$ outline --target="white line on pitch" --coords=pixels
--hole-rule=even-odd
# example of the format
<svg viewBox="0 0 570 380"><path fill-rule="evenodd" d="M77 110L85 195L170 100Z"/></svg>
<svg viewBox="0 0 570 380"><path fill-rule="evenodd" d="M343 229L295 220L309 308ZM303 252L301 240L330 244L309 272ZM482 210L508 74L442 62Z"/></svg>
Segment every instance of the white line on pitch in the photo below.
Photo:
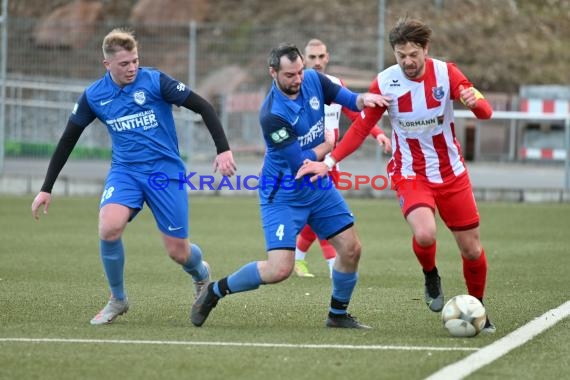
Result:
<svg viewBox="0 0 570 380"><path fill-rule="evenodd" d="M431 375L425 380L460 380L486 365L494 361L516 348L522 345L536 336L570 315L570 301L567 301L557 308L549 310L546 313L500 339L470 355L459 361L445 367Z"/></svg>
<svg viewBox="0 0 570 380"><path fill-rule="evenodd" d="M419 346L374 345L342 345L320 344L293 344L271 343L237 342L217 342L195 341L182 341L138 340L120 340L98 339L76 339L54 338L0 338L0 342L48 343L67 343L90 344L121 344L144 345L176 345L199 346L223 346L246 347L279 348L292 348L297 349L301 348L320 349L340 349L363 350L393 350L416 351L475 351L479 348L457 347L441 347Z"/></svg>

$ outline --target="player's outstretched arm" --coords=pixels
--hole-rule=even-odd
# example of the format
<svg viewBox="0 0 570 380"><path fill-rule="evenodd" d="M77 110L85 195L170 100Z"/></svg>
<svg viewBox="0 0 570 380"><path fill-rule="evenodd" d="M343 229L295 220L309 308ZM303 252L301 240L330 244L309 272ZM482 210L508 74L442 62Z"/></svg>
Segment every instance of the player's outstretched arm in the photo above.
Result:
<svg viewBox="0 0 570 380"><path fill-rule="evenodd" d="M31 208L32 215L35 220L39 220L39 212L42 205L43 207L43 214L47 214L50 203L52 198L50 193L41 191L36 195L32 203Z"/></svg>
<svg viewBox="0 0 570 380"><path fill-rule="evenodd" d="M312 163L319 164L323 164L322 162L318 162L324 159L326 160L330 160L329 156L327 156L332 150L334 146L334 143L327 142L325 137L325 141L312 149L315 154L315 161L308 159L303 160L302 164L297 171L296 179L302 178L302 175L312 173L313 168L320 168L321 165L308 166ZM323 177L330 169L327 169L321 174L316 175L310 178L312 182L316 181L319 177ZM299 174L304 173L305 174Z"/></svg>
<svg viewBox="0 0 570 380"><path fill-rule="evenodd" d="M384 147L384 153L390 153L392 150L391 140L384 134L386 133L380 133L382 134L378 134L375 138L377 142L380 146Z"/></svg>
<svg viewBox="0 0 570 380"><path fill-rule="evenodd" d="M361 110L365 107L370 107L372 108L377 107L381 107L388 108L390 104L391 97L379 94L367 92L358 94L356 102L358 109Z"/></svg>
<svg viewBox="0 0 570 380"><path fill-rule="evenodd" d="M452 100L458 100L471 110L478 119L490 119L492 115L493 111L491 104L485 98L473 85L455 64L449 62L447 63L450 81Z"/></svg>
<svg viewBox="0 0 570 380"><path fill-rule="evenodd" d="M329 144L332 151L332 149L336 143L337 139L337 135L338 135L336 131L332 129L329 129L325 128L324 137L325 135L325 143Z"/></svg>
<svg viewBox="0 0 570 380"><path fill-rule="evenodd" d="M371 130L370 132L370 136L376 140L379 146L384 147L384 153L386 154L390 152L391 152L392 148L391 141L390 139L381 128L377 125L375 125Z"/></svg>
<svg viewBox="0 0 570 380"><path fill-rule="evenodd" d="M214 167L214 174L217 170L224 176L230 177L236 173L237 167L234 161L232 151L228 150L217 155L213 163Z"/></svg>
<svg viewBox="0 0 570 380"><path fill-rule="evenodd" d="M384 147L384 153L388 153L392 150L390 138L386 136L384 131L377 125L372 128L370 132L370 136L375 139L380 146ZM346 107L342 107L342 111L353 123L360 116L360 112L356 112L352 111ZM325 140L327 139L326 130L325 132ZM339 139L335 137L335 142ZM332 142L332 136L331 139Z"/></svg>
<svg viewBox="0 0 570 380"><path fill-rule="evenodd" d="M297 172L296 179L302 178L304 176L308 174L314 174L310 177L311 182L315 182L319 178L324 177L334 165L334 163L329 167L326 162L331 156L327 156L324 161L319 161L305 160L302 165Z"/></svg>
<svg viewBox="0 0 570 380"><path fill-rule="evenodd" d="M459 84L459 97L460 101L472 111L478 119L490 119L493 112L492 107L488 101L484 97L476 88L471 86L467 87Z"/></svg>
<svg viewBox="0 0 570 380"><path fill-rule="evenodd" d="M49 206L51 202L51 192L54 184L59 174L63 168L72 151L80 137L84 129L70 121L69 120L67 125L50 160L44 182L39 193L37 195L32 203L31 209L34 219L39 220L39 207L44 206L43 213L47 214Z"/></svg>
<svg viewBox="0 0 570 380"><path fill-rule="evenodd" d="M213 164L214 172L218 171L225 176L232 176L237 169L228 141L221 123L212 105L198 94L191 92L188 97L182 105L187 108L201 115L202 118L216 146L217 154Z"/></svg>
<svg viewBox="0 0 570 380"><path fill-rule="evenodd" d="M328 154L332 151L334 147L335 141L327 141L326 134L325 137L325 141L312 149L315 152L316 160L319 161L323 160L327 154Z"/></svg>

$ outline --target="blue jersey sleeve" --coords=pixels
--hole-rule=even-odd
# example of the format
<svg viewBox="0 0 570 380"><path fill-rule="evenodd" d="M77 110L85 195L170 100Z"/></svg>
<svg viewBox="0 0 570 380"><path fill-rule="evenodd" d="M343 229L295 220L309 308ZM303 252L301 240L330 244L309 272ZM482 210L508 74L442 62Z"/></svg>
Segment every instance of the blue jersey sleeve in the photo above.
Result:
<svg viewBox="0 0 570 380"><path fill-rule="evenodd" d="M338 93L343 87L333 82L325 75L319 72L316 72L320 81L324 96L324 100L326 104L330 104L335 101L335 99Z"/></svg>
<svg viewBox="0 0 570 380"><path fill-rule="evenodd" d="M169 103L181 106L190 94L190 89L183 83L174 79L166 74L161 72L160 75L160 88L161 94L164 100Z"/></svg>
<svg viewBox="0 0 570 380"><path fill-rule="evenodd" d="M75 105L71 114L69 120L78 126L84 128L90 124L96 118L96 114L92 110L88 103L87 98L86 91L80 97Z"/></svg>
<svg viewBox="0 0 570 380"><path fill-rule="evenodd" d="M357 105L357 100L358 94L354 93L346 88L342 86L339 92L338 92L334 102L342 105L348 108L353 111L358 112L360 111Z"/></svg>
<svg viewBox="0 0 570 380"><path fill-rule="evenodd" d="M292 173L296 173L302 165L305 159L308 159L314 161L317 159L316 154L312 149L302 150L299 144L291 144L279 150L281 154L286 160Z"/></svg>
<svg viewBox="0 0 570 380"><path fill-rule="evenodd" d="M316 160L316 154L312 149L302 150L297 138L298 137L290 124L280 117L273 114L269 114L261 119L261 123L262 129L267 146L273 149L274 152L287 162L289 167L293 173L296 173L305 159Z"/></svg>
<svg viewBox="0 0 570 380"><path fill-rule="evenodd" d="M353 111L357 112L361 110L359 110L356 104L357 94L331 81L327 76L317 72L323 90L325 102L327 104L336 103L346 107Z"/></svg>

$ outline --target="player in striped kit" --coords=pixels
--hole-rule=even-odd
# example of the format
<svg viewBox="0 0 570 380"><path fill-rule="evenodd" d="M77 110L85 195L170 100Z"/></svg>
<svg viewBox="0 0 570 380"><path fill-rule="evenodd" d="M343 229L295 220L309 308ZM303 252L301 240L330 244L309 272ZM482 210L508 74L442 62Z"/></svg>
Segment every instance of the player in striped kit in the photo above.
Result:
<svg viewBox="0 0 570 380"><path fill-rule="evenodd" d="M345 86L339 78L325 73L326 68L328 64L330 56L326 46L320 39L311 39L305 47L305 64L306 68L311 68L324 74L334 83ZM295 272L298 277L315 277L310 272L305 258L306 254L313 242L318 238L309 225L306 225L301 231L297 238L297 243L295 253ZM329 105L325 105L325 137L334 145L338 141L339 135L339 124L341 112L345 114L350 120L354 121L360 113L352 111L347 108L335 103ZM329 269L329 276L332 277L332 272L336 254L334 247L325 239L319 241L323 256L327 262ZM369 135L376 140L380 146L384 146L384 153L391 151L391 141L378 126L374 126ZM328 174L336 185L339 174L339 168L336 164Z"/></svg>
<svg viewBox="0 0 570 380"><path fill-rule="evenodd" d="M489 119L493 111L489 103L458 68L452 63L434 59L427 55L432 30L421 21L403 17L390 32L389 41L394 50L397 63L378 74L370 86L370 92L385 95L393 99L387 108L366 109L352 125L341 142L323 162L306 161L297 176L313 173L320 176L358 148L384 112L388 112L393 131L392 137L393 155L388 165L388 172L392 185L396 192L403 214L413 233L412 244L413 250L423 270L425 278L425 300L430 310L440 312L444 305L444 297L436 264L436 209L454 236L462 257L463 271L468 293L482 301L486 285L487 261L479 236L479 215L468 174L454 130L453 109L453 100L459 100L480 119ZM495 332L495 326L487 319L484 332Z"/></svg>

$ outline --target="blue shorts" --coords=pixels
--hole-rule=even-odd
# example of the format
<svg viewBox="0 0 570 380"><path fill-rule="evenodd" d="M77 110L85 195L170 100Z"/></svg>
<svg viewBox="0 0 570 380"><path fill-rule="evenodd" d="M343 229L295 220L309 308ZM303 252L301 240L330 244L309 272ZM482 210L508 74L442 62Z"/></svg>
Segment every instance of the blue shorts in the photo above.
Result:
<svg viewBox="0 0 570 380"><path fill-rule="evenodd" d="M157 187L156 181L149 185L149 176L142 174L137 174L111 169L107 177L100 204L100 208L107 204L121 204L134 210L131 220L142 210L144 203L148 205L154 217L160 231L169 236L180 238L187 238L189 233L188 210L189 212L188 196L184 184L180 185L179 181L171 179L163 182L164 186Z"/></svg>
<svg viewBox="0 0 570 380"><path fill-rule="evenodd" d="M335 188L319 192L319 197L310 203L301 204L278 202L261 204L261 219L265 237L267 251L279 249L295 250L297 235L305 225L309 224L320 239L327 239L332 237L352 226L354 222L354 217L345 201Z"/></svg>

